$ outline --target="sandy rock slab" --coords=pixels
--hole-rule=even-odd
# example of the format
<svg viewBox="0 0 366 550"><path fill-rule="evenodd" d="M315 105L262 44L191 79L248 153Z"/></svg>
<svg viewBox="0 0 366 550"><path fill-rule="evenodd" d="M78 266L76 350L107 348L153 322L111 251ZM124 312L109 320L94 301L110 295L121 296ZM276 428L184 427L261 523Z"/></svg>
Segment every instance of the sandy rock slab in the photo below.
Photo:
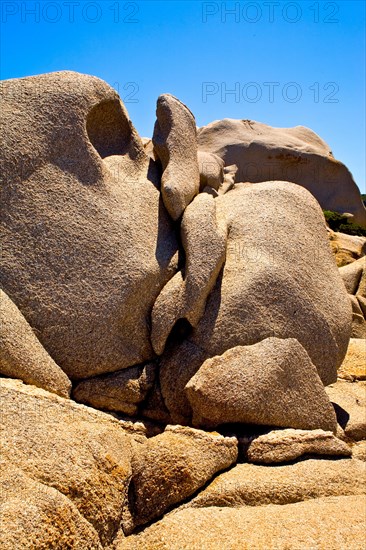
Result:
<svg viewBox="0 0 366 550"><path fill-rule="evenodd" d="M326 391L331 401L334 405L336 411L338 422L343 429L346 436L351 440L358 441L366 439L366 382L361 382L351 383L340 379L338 382L327 387Z"/></svg>
<svg viewBox="0 0 366 550"><path fill-rule="evenodd" d="M64 496L63 503L68 502L69 516L74 515L77 509L84 522L77 520L80 525L88 525L87 530L95 530L103 547L111 543L120 525L123 507L131 474L131 439L123 430L117 420L106 414L62 398L32 386L27 386L16 380L0 379L1 426L1 458L6 468L15 464L26 476L43 485L53 489ZM47 535L45 539L41 538L39 547L43 549Z"/></svg>
<svg viewBox="0 0 366 550"><path fill-rule="evenodd" d="M87 404L96 408L127 413L125 414L133 415L137 413L139 403L144 400L148 392L152 388L155 378L155 372L156 366L152 362L142 366L135 366L115 373L99 376L82 381L78 384L73 392L73 397L79 402Z"/></svg>
<svg viewBox="0 0 366 550"><path fill-rule="evenodd" d="M321 459L313 459L303 460L292 464L273 466L265 466L246 463L237 465L230 470L219 475L203 490L193 499L181 507L208 507L215 506L219 507L260 506L268 504L278 504L283 505L306 500L331 496L359 495L366 493L365 479L366 469L360 459L342 459L337 460Z"/></svg>
<svg viewBox="0 0 366 550"><path fill-rule="evenodd" d="M322 429L335 431L336 421L334 412L315 367L301 344L295 339L269 338L251 346L238 346L229 350L222 355L206 360L186 386L186 392L194 413L193 422L197 425L213 425L235 422L307 429Z"/></svg>
<svg viewBox="0 0 366 550"><path fill-rule="evenodd" d="M357 380L366 380L366 339L357 339L351 338L349 344L347 354L338 372L338 377L344 379L352 381Z"/></svg>
<svg viewBox="0 0 366 550"><path fill-rule="evenodd" d="M165 432L148 440L143 444L135 444L132 465L133 474L129 490L129 500L131 517L128 524L128 517L124 518L125 532L131 532L136 525L144 524L162 514L173 505L183 501L210 480L216 473L229 467L236 461L238 452L236 437L227 438L215 433L208 433L203 431L181 426L168 426Z"/></svg>
<svg viewBox="0 0 366 550"><path fill-rule="evenodd" d="M63 550L68 547L77 550L103 550L97 533L90 523L84 518L72 501L57 490L32 479L14 467L1 467L0 484L1 503L0 508L0 547L4 550L31 550L48 549Z"/></svg>
<svg viewBox="0 0 366 550"><path fill-rule="evenodd" d="M128 537L117 546L117 550L149 550L153 549L186 550L296 550L304 549L363 550L366 544L365 525L366 496L342 496L318 499L281 506L271 505L260 507L244 506L236 508L220 508L186 509L170 514L138 535Z"/></svg>
<svg viewBox="0 0 366 550"><path fill-rule="evenodd" d="M249 462L268 464L284 462L294 460L305 454L311 454L331 456L352 456L351 448L345 442L340 440L331 432L326 432L322 430L301 430L287 429L285 430L275 430L254 439L248 448L247 455Z"/></svg>

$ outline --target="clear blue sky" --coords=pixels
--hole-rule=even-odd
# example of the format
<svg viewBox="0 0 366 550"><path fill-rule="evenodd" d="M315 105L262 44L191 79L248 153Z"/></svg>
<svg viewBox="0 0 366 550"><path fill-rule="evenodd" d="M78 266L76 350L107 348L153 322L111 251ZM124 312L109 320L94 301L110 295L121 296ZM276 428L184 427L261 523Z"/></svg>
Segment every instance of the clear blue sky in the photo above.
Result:
<svg viewBox="0 0 366 550"><path fill-rule="evenodd" d="M311 128L329 143L336 157L347 164L362 192L366 192L365 181L365 4L364 0L313 1L266 1L218 2L145 0L136 2L108 0L94 2L81 0L31 1L24 2L2 0L1 78L5 79L67 69L95 75L105 80L117 89L125 102L133 122L142 136L151 136L155 115L155 103L159 93L170 92L186 103L194 113L199 126L224 117L251 119L277 126L305 125Z"/></svg>

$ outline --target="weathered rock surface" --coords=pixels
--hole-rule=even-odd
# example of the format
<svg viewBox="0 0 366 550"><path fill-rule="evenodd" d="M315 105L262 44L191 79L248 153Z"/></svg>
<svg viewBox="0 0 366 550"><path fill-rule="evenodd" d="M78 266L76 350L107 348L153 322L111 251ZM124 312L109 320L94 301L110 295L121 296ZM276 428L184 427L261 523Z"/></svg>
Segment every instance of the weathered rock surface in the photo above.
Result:
<svg viewBox="0 0 366 550"><path fill-rule="evenodd" d="M193 411L193 421L195 425L213 426L228 423L256 424L311 429L320 428L336 431L336 416L316 369L301 344L294 339L269 338L251 346L241 346L230 349L222 355L206 360L186 386L186 392Z"/></svg>
<svg viewBox="0 0 366 550"><path fill-rule="evenodd" d="M341 378L351 380L366 380L366 339L356 339L352 338L350 340L346 356L338 372L338 377Z"/></svg>
<svg viewBox="0 0 366 550"><path fill-rule="evenodd" d="M224 179L224 163L222 159L216 155L206 152L198 151L198 161L200 176L200 192L207 186L211 187L216 190L219 190L219 187L223 185Z"/></svg>
<svg viewBox="0 0 366 550"><path fill-rule="evenodd" d="M361 460L366 462L366 440L361 440L363 441L356 442L352 447L352 456L356 459Z"/></svg>
<svg viewBox="0 0 366 550"><path fill-rule="evenodd" d="M199 191L200 183L200 177L197 153L197 143L195 118L188 108L176 98L168 93L158 97L156 113L157 117L152 140L155 152L162 164L163 172L161 180L161 191L165 207L173 219L177 220L183 213L185 209Z"/></svg>
<svg viewBox="0 0 366 550"><path fill-rule="evenodd" d="M156 297L177 268L177 244L171 222L161 200L159 167L144 153L142 142L131 123L117 93L108 85L97 78L72 72L61 72L1 82L3 124L1 158L3 184L1 201L2 235L2 257L1 282L4 289L22 313L47 351L70 378L78 379L115 371L148 361L153 357L149 331L149 316Z"/></svg>
<svg viewBox="0 0 366 550"><path fill-rule="evenodd" d="M221 218L226 217L228 232L225 266L208 298L204 315L182 344L166 351L161 359L160 380L163 397L174 422L189 423L192 411L183 389L207 358L222 354L232 347L251 345L269 337L296 338L308 353L324 384L336 382L337 370L346 354L351 328L351 305L328 243L324 217L315 199L303 187L285 182L267 182L254 185L238 184L229 192L216 198L216 208Z"/></svg>
<svg viewBox="0 0 366 550"><path fill-rule="evenodd" d="M249 462L268 464L290 461L294 460L306 454L342 456L348 457L352 455L352 449L343 441L334 436L333 432L326 432L322 430L301 430L287 429L285 430L275 430L254 439L249 446L247 453Z"/></svg>
<svg viewBox="0 0 366 550"><path fill-rule="evenodd" d="M185 318L192 327L196 327L204 312L207 298L215 284L225 260L226 250L226 227L216 208L217 201L209 193L202 193L194 199L184 212L181 227L181 238L185 253L186 261L184 272L178 272L167 284L159 295L153 307L151 338L155 352L160 355L164 350L167 338L177 321Z"/></svg>
<svg viewBox="0 0 366 550"><path fill-rule="evenodd" d="M317 459L309 459L286 465L265 466L250 464L238 464L227 472L221 474L188 503L184 504L182 508L219 506L217 507L260 506L270 504L276 504L283 505L301 501L331 496L354 495L365 494L365 465L359 460L341 459L337 460Z"/></svg>
<svg viewBox="0 0 366 550"><path fill-rule="evenodd" d="M326 388L326 391L331 401L335 406L338 422L344 430L346 436L352 440L358 441L366 438L366 382L351 383L340 379L337 383Z"/></svg>
<svg viewBox="0 0 366 550"><path fill-rule="evenodd" d="M281 506L271 505L262 507L244 506L236 508L221 508L213 507L201 509L186 509L170 514L141 533L127 538L118 545L116 550L148 550L157 548L170 550L213 549L223 549L260 550L264 548L270 550L279 550L311 548L331 548L335 550L343 550L347 548L354 550L362 550L366 544L365 529L365 514L366 498L362 496L342 496L318 499Z"/></svg>
<svg viewBox="0 0 366 550"><path fill-rule="evenodd" d="M366 257L362 257L354 262L339 268L339 271L348 293L354 295L355 295L358 289L361 279L363 271L366 270Z"/></svg>
<svg viewBox="0 0 366 550"><path fill-rule="evenodd" d="M107 415L31 386L27 386L18 381L1 378L0 388L1 396L1 458L5 465L16 465L25 475L42 484L55 489L69 499L69 512L65 511L70 515L74 505L86 521L95 529L103 546L111 543L120 525L123 507L131 474L131 448L130 437L125 434L117 420Z"/></svg>
<svg viewBox="0 0 366 550"><path fill-rule="evenodd" d="M76 387L73 392L73 396L76 401L90 405L95 408L127 413L125 414L133 415L137 413L139 404L144 400L148 392L152 387L154 383L156 366L153 362L145 365L132 367L115 373L103 375L82 381Z"/></svg>
<svg viewBox="0 0 366 550"><path fill-rule="evenodd" d="M199 128L197 137L199 150L216 154L223 159L226 165L236 164L238 168L236 182L250 182L255 183L272 180L280 180L296 183L306 188L316 197L323 209L354 214L354 222L366 226L366 210L363 204L359 190L346 166L335 159L328 145L311 130L302 126L291 128L276 128L250 120L223 119Z"/></svg>
<svg viewBox="0 0 366 550"><path fill-rule="evenodd" d="M328 231L331 247L335 256L338 267L345 266L358 260L366 255L366 237L356 236L339 232L335 232L329 229Z"/></svg>
<svg viewBox="0 0 366 550"><path fill-rule="evenodd" d="M132 462L133 473L129 491L129 498L131 515L130 532L134 526L144 524L166 512L171 506L180 502L191 495L213 477L218 472L227 468L233 464L237 457L237 438L227 438L215 433L207 433L203 431L179 426L168 426L164 433L150 439L143 444L135 444ZM126 518L124 524L128 528Z"/></svg>
<svg viewBox="0 0 366 550"><path fill-rule="evenodd" d="M63 371L51 358L39 341L26 320L17 307L4 292L0 289L0 338L1 342L0 351L0 373L7 376L21 379L25 382L40 387L64 397L69 397L71 389L71 382Z"/></svg>
<svg viewBox="0 0 366 550"><path fill-rule="evenodd" d="M9 465L2 469L0 476L0 490L1 494L0 513L0 545L3 550L11 550L48 549L63 550L68 547L77 550L102 550L102 546L95 530L83 517L71 500L55 489L32 479L19 470Z"/></svg>

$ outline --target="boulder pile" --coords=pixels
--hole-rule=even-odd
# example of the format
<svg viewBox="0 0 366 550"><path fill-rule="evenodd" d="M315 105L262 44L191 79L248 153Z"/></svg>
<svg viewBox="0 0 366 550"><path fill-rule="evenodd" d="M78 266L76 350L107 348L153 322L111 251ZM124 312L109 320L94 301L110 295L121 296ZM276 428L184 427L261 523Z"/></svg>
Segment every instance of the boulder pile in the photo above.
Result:
<svg viewBox="0 0 366 550"><path fill-rule="evenodd" d="M316 134L305 128L280 129L249 121L222 120L197 130L193 113L170 93L158 97L153 139L140 139L116 91L98 78L71 72L61 72L2 82L2 173L1 352L0 356L1 430L1 547L5 549L52 548L102 549L153 548L233 548L245 540L244 548L353 547L362 547L365 443L366 266L364 245L338 269L321 208L351 213L356 222L366 227L366 211L351 175Z"/></svg>

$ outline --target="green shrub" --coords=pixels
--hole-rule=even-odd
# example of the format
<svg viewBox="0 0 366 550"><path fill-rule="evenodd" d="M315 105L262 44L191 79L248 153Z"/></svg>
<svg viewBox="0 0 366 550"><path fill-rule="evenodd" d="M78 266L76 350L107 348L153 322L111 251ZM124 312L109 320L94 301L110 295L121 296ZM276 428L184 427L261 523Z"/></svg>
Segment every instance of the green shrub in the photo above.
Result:
<svg viewBox="0 0 366 550"><path fill-rule="evenodd" d="M340 232L352 235L362 236L366 237L366 229L357 224L351 223L353 222L348 222L347 218L343 215L336 212L325 210L323 212L326 220L329 226L333 231Z"/></svg>

